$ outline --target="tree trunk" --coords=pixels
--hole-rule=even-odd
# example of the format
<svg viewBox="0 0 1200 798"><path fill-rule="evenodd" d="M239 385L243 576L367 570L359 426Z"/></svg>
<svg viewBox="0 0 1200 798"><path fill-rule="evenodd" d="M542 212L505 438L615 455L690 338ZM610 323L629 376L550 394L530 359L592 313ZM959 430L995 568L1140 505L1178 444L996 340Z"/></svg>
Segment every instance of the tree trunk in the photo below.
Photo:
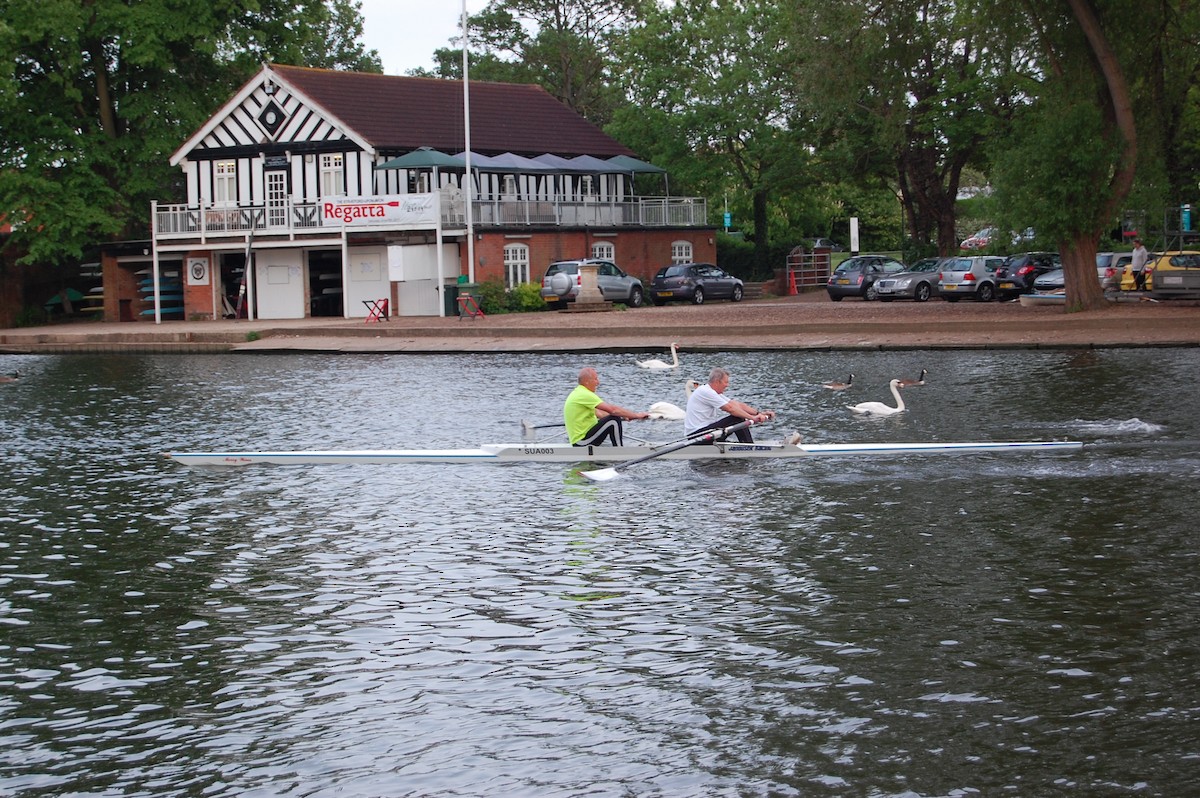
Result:
<svg viewBox="0 0 1200 798"><path fill-rule="evenodd" d="M1088 233L1079 233L1071 240L1060 242L1059 249L1062 254L1065 288L1067 297L1066 308L1068 312L1092 310L1097 310L1109 307L1109 302L1105 297L1097 272L1096 261L1097 245L1095 236Z"/></svg>
<svg viewBox="0 0 1200 798"><path fill-rule="evenodd" d="M760 189L753 192L753 206L755 241L755 270L758 275L768 275L772 273L772 265L769 260L768 209L768 190Z"/></svg>

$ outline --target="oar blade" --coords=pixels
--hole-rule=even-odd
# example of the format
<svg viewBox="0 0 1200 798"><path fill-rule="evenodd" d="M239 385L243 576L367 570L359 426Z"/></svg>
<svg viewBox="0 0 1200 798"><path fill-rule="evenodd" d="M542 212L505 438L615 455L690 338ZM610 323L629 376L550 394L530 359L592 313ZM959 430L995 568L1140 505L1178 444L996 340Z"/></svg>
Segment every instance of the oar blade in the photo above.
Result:
<svg viewBox="0 0 1200 798"><path fill-rule="evenodd" d="M620 472L611 467L590 471L584 471L578 472L583 476L589 480L596 482L605 482L613 480L620 476Z"/></svg>

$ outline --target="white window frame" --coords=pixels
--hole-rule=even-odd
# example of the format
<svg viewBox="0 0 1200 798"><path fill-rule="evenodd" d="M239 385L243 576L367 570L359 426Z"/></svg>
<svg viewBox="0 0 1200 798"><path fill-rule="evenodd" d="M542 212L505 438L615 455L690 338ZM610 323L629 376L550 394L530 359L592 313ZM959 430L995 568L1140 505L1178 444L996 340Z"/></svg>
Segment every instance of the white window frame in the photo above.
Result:
<svg viewBox="0 0 1200 798"><path fill-rule="evenodd" d="M227 160L213 162L213 206L235 206L237 201L237 162L233 160Z"/></svg>
<svg viewBox="0 0 1200 798"><path fill-rule="evenodd" d="M529 274L529 248L527 244L506 244L503 253L506 281L506 288L511 289L530 281Z"/></svg>
<svg viewBox="0 0 1200 798"><path fill-rule="evenodd" d="M615 260L615 248L612 242L604 241L601 241L592 243L591 252L591 258L596 259Z"/></svg>
<svg viewBox="0 0 1200 798"><path fill-rule="evenodd" d="M671 264L677 264L693 262L694 252L692 241L678 240L671 243Z"/></svg>
<svg viewBox="0 0 1200 798"><path fill-rule="evenodd" d="M344 154L338 153L326 153L320 155L322 196L329 197L345 196Z"/></svg>

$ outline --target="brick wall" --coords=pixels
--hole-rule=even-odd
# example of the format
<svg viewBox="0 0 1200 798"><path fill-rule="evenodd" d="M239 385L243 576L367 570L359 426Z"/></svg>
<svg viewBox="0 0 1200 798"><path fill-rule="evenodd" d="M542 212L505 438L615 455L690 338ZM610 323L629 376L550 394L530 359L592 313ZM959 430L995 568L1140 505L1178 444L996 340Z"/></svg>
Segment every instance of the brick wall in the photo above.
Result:
<svg viewBox="0 0 1200 798"><path fill-rule="evenodd" d="M715 231L711 229L679 229L645 230L612 233L608 231L570 230L533 231L521 234L479 233L475 242L476 281L504 280L504 247L511 243L525 244L529 249L531 281L539 281L549 263L589 257L593 243L604 242L612 244L615 254L614 260L623 270L648 282L660 267L671 262L671 248L673 241L691 241L694 261L716 263ZM464 265L462 273L468 273ZM463 253L465 263L465 245Z"/></svg>

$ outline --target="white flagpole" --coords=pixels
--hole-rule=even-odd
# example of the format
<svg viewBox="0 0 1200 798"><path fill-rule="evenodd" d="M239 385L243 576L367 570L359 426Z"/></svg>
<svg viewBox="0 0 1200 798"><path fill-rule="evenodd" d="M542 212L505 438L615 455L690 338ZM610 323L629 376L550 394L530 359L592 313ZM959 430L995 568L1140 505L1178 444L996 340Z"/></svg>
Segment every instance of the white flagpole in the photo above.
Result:
<svg viewBox="0 0 1200 798"><path fill-rule="evenodd" d="M463 82L465 153L465 168L464 183L467 241L468 281L474 285L475 279L474 235L473 228L473 181L471 169L471 144L468 57L468 20L466 0L462 0L461 24L462 28L462 60Z"/></svg>

